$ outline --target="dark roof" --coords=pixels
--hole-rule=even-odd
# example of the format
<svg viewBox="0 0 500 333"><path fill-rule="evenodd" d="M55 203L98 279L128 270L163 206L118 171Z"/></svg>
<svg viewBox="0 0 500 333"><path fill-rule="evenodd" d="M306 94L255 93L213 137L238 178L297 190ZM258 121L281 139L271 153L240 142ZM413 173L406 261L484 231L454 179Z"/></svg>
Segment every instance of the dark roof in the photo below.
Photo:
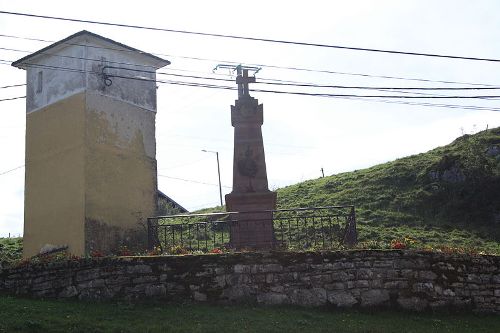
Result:
<svg viewBox="0 0 500 333"><path fill-rule="evenodd" d="M176 208L182 213L188 213L189 211L172 199L162 192L163 191L158 190L157 192L158 194L158 198L160 198L167 201L169 203L175 208Z"/></svg>
<svg viewBox="0 0 500 333"><path fill-rule="evenodd" d="M67 37L48 46L39 50L20 59L12 63L12 66L16 67L21 68L22 63L47 51L50 49L62 44L67 44L71 45L71 43L68 43L70 40L83 35L87 35L104 41L110 43L114 44L121 48L139 53L152 59L164 64L162 67L170 64L170 61L161 58L148 53L115 41L113 40L85 30L81 31Z"/></svg>

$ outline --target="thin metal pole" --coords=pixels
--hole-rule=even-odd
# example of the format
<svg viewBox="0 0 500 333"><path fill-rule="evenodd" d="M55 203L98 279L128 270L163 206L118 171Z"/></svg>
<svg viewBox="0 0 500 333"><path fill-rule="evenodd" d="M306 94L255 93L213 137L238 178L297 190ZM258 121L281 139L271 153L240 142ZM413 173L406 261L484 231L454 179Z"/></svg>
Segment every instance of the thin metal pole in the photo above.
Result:
<svg viewBox="0 0 500 333"><path fill-rule="evenodd" d="M221 179L220 170L219 155L217 151L206 150L204 149L201 151L209 153L215 153L216 155L217 164L218 172L219 189L220 201L220 205L223 206L222 192Z"/></svg>
<svg viewBox="0 0 500 333"><path fill-rule="evenodd" d="M218 171L219 190L220 198L220 203L222 207L223 205L222 193L221 178L220 171L219 156L218 152L216 152L217 163Z"/></svg>

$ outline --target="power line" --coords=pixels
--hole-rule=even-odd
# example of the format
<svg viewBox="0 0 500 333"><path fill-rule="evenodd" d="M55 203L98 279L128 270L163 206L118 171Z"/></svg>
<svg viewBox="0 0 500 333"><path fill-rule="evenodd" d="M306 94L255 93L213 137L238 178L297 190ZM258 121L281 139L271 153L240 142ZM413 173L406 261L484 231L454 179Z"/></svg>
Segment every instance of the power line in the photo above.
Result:
<svg viewBox="0 0 500 333"><path fill-rule="evenodd" d="M260 84L284 86L304 87L323 88L346 89L384 90L496 90L500 89L500 86L474 87L392 87L360 86L331 85L327 85L310 83L290 82L286 82L282 80L268 79L258 79L261 80L268 80L266 81L258 81L254 84ZM137 72L143 72L145 73L166 75L179 77L212 80L230 82L234 82L234 80L218 78L214 78L205 76L200 76L177 74L168 73L159 71L159 72L147 70L141 70L129 68L110 66L104 66L104 68L125 70ZM277 82L271 82L273 81L279 81Z"/></svg>
<svg viewBox="0 0 500 333"><path fill-rule="evenodd" d="M8 170L5 171L0 173L0 176L14 171L24 167L26 165L23 165L16 167L12 169Z"/></svg>
<svg viewBox="0 0 500 333"><path fill-rule="evenodd" d="M344 75L386 79L411 81L435 83L456 84L463 84L481 86L491 86L493 85L476 83L442 80L436 80L417 78L413 78L394 76L347 72L296 67L261 64L247 64L251 66L269 68L290 70L311 72L327 74ZM223 63L239 64L240 62L225 60L177 55L157 53L149 53L153 55L185 59ZM120 49L110 47L96 46L76 43L64 42L64 44L78 46L83 46L91 48L104 49L122 52L138 52L136 51ZM0 34L0 37L39 41L50 43L54 43L55 41L11 35ZM53 54L42 52L45 54L54 56L84 59L92 61L102 61L99 59L91 59ZM32 51L13 49L8 49L12 51L32 53ZM142 64L130 64L137 66L148 67ZM176 69L170 69L173 70L193 72L197 71L191 71Z"/></svg>
<svg viewBox="0 0 500 333"><path fill-rule="evenodd" d="M300 92L275 91L269 90L252 90L259 92L290 94L296 94L321 97L331 97L349 99L353 99L366 100L363 98L374 98L379 99L374 101L383 102L380 98L428 98L430 97L415 96L411 97L407 96L398 97L393 95L389 96L381 95L371 95L337 94L316 94ZM155 80L143 78L122 76L112 76L125 79L131 79L154 82L168 84L189 86L196 87L214 88L230 90L235 90L237 87L222 86L210 84L204 84L197 82L173 81ZM471 110L500 111L498 108L493 108L474 106L446 105L441 105L443 104L436 105L429 103L422 103L421 105L431 107L459 108ZM30 65L33 67L49 68L59 70L85 73L90 71L71 68L67 68L55 66L39 65ZM499 97L497 96L460 96L456 98L486 98L489 99ZM435 98L455 98L454 96L429 96ZM416 103L415 102L410 105L420 105ZM399 103L402 104L411 104L409 103Z"/></svg>
<svg viewBox="0 0 500 333"><path fill-rule="evenodd" d="M418 78L412 78L393 76L381 75L377 75L362 73L345 72L326 70L322 70L305 68L284 66L267 65L259 64L252 64L253 66L292 70L310 72L329 74L356 76L373 78L377 78L398 80L413 81L434 83L457 84L462 84L482 86L490 86L492 85L485 84L473 83L456 81L438 80L434 80Z"/></svg>
<svg viewBox="0 0 500 333"><path fill-rule="evenodd" d="M463 96L418 96L396 95L367 95L345 94L314 93L290 91L271 90L259 89L252 89L253 92L275 93L280 94L287 94L307 96L326 97L349 97L372 98L402 98L425 99L456 99L454 98L463 99L491 99L500 98L500 95L485 95ZM213 88L231 90L236 90L236 87L223 86L211 84L207 84L194 82L176 81L155 80L139 77L131 77L119 75L107 75L107 77L112 78L132 79L136 80L178 85L192 86L209 88Z"/></svg>
<svg viewBox="0 0 500 333"><path fill-rule="evenodd" d="M389 98L428 99L453 99L457 98L462 99L487 99L500 98L500 96L494 95L464 96L425 96L391 95L368 95L346 94L316 93L293 91L272 90L260 89L253 89L252 91L257 92L308 96L325 97L344 97L367 98ZM139 77L132 77L128 76L107 74L107 78L115 78L128 79L152 82L188 86L208 88L231 90L236 90L236 87L228 86L224 86L212 84L196 82L155 80ZM37 68L45 68L68 71L72 72L101 74L99 73L67 67L36 64L26 64L29 66ZM9 100L21 98L25 98L26 96L11 98L3 100ZM144 72L140 70L135 71Z"/></svg>
<svg viewBox="0 0 500 333"><path fill-rule="evenodd" d="M10 98L0 99L0 102L13 100L26 98L26 96L17 96L19 97L14 97Z"/></svg>
<svg viewBox="0 0 500 333"><path fill-rule="evenodd" d="M8 88L17 87L26 86L26 84L14 84L12 85L0 86L0 89L4 89Z"/></svg>
<svg viewBox="0 0 500 333"><path fill-rule="evenodd" d="M381 90L396 89L401 89L408 90L415 89L422 90L426 89L431 90L474 90L474 87L456 87L452 89L451 88L441 87L434 88L430 87L402 87L398 88L392 87L387 88L381 87L358 87L354 86L350 87L331 85L321 85L264 78L260 78L260 82L256 82L261 84L292 85L306 87L310 86L330 88L344 88L367 89ZM433 82L451 84L464 84L477 86L481 86L481 89L499 89L499 87L491 85L474 83L450 81L433 80L388 76L374 75L358 73L337 72L331 71L315 70L293 67L286 67L260 64L259 67L277 68L304 71L310 71L334 74L349 75L390 79L407 80L426 82ZM102 62L102 59L97 59L82 57L55 54L47 52L43 52L42 54L52 56L98 62ZM151 67L146 65L141 64L112 61L105 61L108 63L123 65L128 65L142 67ZM124 51L131 52L133 51L120 49L92 46L83 44L65 43L72 45L109 49L117 51ZM0 49L19 52L32 53L33 51L22 50L9 48L0 47ZM184 75L160 72L145 71L147 72L175 76L182 76ZM229 81L233 80L215 78L209 78L214 80ZM186 57L182 57L199 60L207 60L202 58ZM191 76L193 78L205 78L207 77ZM281 82L283 83L267 82L264 81L272 81ZM1 36L15 37L11 35L0 35ZM24 39L24 37L17 37L15 38L20 38ZM215 61L223 61L221 60L212 60ZM127 68L121 68L125 69L132 70ZM190 77L185 75L183 77ZM163 54L155 54L159 55ZM164 55L168 56L172 55Z"/></svg>
<svg viewBox="0 0 500 333"><path fill-rule="evenodd" d="M158 177L162 177L187 182L199 184L205 185L216 186L218 187L219 185L217 184L209 183L193 180L181 178L174 177L163 175L159 175L158 173ZM232 187L222 185L222 187L226 188L230 188Z"/></svg>
<svg viewBox="0 0 500 333"><path fill-rule="evenodd" d="M285 40L243 36L223 34L209 33L174 29L150 27L137 25L99 21L80 19L43 15L38 15L25 13L5 11L0 11L1 14L20 16L35 18L74 22L84 23L108 26L112 26L137 29L168 32L194 35L210 37L214 37L241 40L256 41L273 43L291 45L306 46L328 48L348 50L403 55L417 56L432 57L452 59L477 61L500 62L500 59L473 57L460 56L437 54L414 52L356 47L326 44Z"/></svg>

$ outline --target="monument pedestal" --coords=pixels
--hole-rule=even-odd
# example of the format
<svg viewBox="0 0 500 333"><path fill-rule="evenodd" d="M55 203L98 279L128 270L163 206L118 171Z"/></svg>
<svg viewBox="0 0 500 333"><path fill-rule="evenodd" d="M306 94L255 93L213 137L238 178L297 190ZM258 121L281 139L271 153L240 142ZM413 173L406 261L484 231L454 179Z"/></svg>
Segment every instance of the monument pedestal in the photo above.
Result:
<svg viewBox="0 0 500 333"><path fill-rule="evenodd" d="M227 211L239 213L232 215L230 234L230 246L238 250L245 249L269 249L275 246L275 240L273 224L273 215L272 211L276 206L277 193L270 192L248 193L232 193L225 196Z"/></svg>

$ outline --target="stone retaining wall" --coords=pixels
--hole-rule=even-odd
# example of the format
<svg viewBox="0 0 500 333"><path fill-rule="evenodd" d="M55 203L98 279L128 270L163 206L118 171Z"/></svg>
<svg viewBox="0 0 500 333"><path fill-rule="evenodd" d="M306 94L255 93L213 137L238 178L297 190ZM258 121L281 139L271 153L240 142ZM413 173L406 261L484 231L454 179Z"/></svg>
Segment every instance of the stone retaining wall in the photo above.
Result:
<svg viewBox="0 0 500 333"><path fill-rule="evenodd" d="M391 251L362 251L299 253L274 252L266 253L239 253L235 254L107 258L32 265L20 268L0 270L0 292L12 294L49 298L108 299L139 299L152 298L170 300L187 300L217 302L254 302L266 304L294 304L306 306L317 306L328 305L345 308L352 307L379 307L390 306L419 311L427 309L452 308L471 310L477 312L500 312L500 257L486 256L455 255L395 250Z"/></svg>

